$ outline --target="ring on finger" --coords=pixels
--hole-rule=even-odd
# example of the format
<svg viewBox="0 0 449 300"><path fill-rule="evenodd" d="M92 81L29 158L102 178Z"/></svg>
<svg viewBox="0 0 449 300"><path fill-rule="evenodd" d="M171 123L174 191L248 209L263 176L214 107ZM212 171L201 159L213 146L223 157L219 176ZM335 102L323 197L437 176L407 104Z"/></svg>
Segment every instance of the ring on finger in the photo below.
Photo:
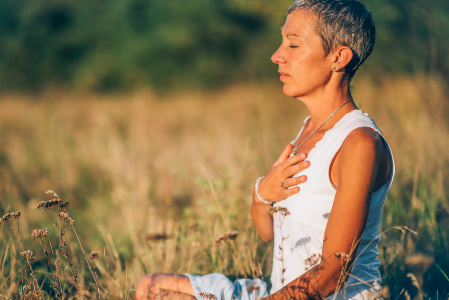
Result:
<svg viewBox="0 0 449 300"><path fill-rule="evenodd" d="M284 183L284 179L283 181L282 179L281 186L283 189L287 189L287 188Z"/></svg>

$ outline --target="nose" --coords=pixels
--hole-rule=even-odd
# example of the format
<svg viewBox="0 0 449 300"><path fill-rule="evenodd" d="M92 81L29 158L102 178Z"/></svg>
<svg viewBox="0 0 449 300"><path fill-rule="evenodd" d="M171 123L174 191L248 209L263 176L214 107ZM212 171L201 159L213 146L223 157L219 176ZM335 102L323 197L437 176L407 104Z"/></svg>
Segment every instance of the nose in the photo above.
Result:
<svg viewBox="0 0 449 300"><path fill-rule="evenodd" d="M281 45L273 55L272 54L271 60L273 63L278 64L282 64L286 63L286 58L284 54L282 52L282 47Z"/></svg>

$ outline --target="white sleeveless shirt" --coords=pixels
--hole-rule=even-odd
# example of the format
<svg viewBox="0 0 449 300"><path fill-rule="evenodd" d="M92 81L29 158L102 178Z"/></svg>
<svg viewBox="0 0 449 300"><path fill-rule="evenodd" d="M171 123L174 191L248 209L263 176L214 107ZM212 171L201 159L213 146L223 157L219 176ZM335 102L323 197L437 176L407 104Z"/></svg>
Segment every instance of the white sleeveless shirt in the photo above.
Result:
<svg viewBox="0 0 449 300"><path fill-rule="evenodd" d="M329 180L329 168L332 160L350 132L357 128L364 127L372 128L383 137L373 120L365 113L360 110L354 110L343 116L330 130L326 131L323 137L309 153L307 160L311 163L309 167L294 176L307 175L307 181L299 185L301 188L300 192L282 201L276 203L274 207L286 207L290 214L283 217L279 211L273 215L274 231L274 247L273 268L271 278L272 285L271 295L307 271L306 260L314 255L321 255L323 246L324 234L335 196L336 189ZM376 293L380 291L380 274L378 269L381 263L377 258L379 254L377 246L381 238L380 233L381 218L387 192L391 185L394 174L394 162L390 148L384 138L384 142L390 158L391 167L389 178L386 184L378 190L372 193L368 217L364 232L359 245L355 261L346 284L347 288L339 292L337 299L367 299L370 293ZM331 295L327 299L333 299L335 295ZM366 285L360 281L367 281ZM304 126L298 135L303 131Z"/></svg>

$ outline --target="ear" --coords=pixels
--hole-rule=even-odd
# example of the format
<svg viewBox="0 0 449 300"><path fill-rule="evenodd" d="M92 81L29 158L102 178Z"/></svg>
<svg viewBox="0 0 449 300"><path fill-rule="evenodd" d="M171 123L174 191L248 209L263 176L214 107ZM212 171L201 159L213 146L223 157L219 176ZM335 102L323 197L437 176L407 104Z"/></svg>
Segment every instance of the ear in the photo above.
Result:
<svg viewBox="0 0 449 300"><path fill-rule="evenodd" d="M353 53L351 49L349 47L345 46L339 46L333 51L332 58L333 56L332 71L338 72L336 71L340 71L344 69L351 61L353 57Z"/></svg>

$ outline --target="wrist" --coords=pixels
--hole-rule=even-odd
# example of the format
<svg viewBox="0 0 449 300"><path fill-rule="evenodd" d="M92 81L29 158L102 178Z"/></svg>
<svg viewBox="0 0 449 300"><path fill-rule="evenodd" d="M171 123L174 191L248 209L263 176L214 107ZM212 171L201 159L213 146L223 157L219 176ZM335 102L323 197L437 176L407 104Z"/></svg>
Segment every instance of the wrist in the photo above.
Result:
<svg viewBox="0 0 449 300"><path fill-rule="evenodd" d="M259 200L255 191L254 189L253 192L253 205L263 207L267 206L269 205Z"/></svg>
<svg viewBox="0 0 449 300"><path fill-rule="evenodd" d="M273 202L270 201L265 199L262 195L260 191L260 184L261 182L264 178L264 176L257 178L254 190L255 197L254 198L256 203L258 204L271 205L272 207L273 203Z"/></svg>

